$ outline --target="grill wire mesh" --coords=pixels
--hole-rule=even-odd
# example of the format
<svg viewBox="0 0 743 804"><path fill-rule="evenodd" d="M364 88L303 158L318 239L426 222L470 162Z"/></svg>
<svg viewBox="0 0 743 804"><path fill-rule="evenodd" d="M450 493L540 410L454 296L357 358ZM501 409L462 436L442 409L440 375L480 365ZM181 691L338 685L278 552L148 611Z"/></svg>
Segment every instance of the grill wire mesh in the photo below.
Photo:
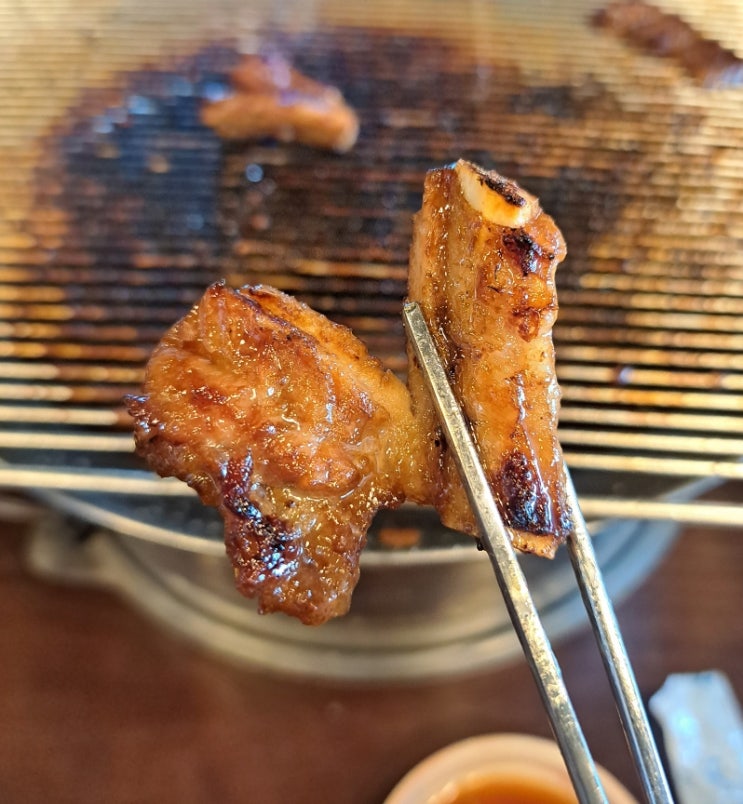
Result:
<svg viewBox="0 0 743 804"><path fill-rule="evenodd" d="M168 5L133 3L122 10L98 1L77 9L59 0L36 11L7 6L3 13L4 66L0 73L0 139L0 457L21 486L25 471L48 466L62 488L83 468L82 488L97 490L96 472L139 472L120 398L136 390L149 352L168 326L185 313L210 282L223 277L233 284L264 282L279 287L348 326L393 370L405 372L401 310L411 229L426 169L464 156L498 169L538 195L564 233L570 254L557 273L561 316L554 332L563 397L561 439L578 484L602 495L653 497L695 478L743 479L743 89L709 90L696 85L675 64L642 54L588 23L594 3L571 1L536 13L538 3L388 3L180 4L177 16ZM225 145L198 122L199 104L224 90L225 72L243 51L258 47L283 52L303 72L340 88L362 118L358 145L346 156L320 153L302 146L268 143ZM736 3L675 3L659 4L680 13L705 35L743 53L743 13Z"/></svg>

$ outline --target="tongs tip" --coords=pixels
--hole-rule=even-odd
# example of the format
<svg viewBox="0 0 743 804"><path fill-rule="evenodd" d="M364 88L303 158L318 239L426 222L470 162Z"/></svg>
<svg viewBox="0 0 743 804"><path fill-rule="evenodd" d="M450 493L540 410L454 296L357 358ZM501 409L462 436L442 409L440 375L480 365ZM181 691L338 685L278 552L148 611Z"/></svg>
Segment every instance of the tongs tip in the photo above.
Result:
<svg viewBox="0 0 743 804"><path fill-rule="evenodd" d="M447 374L419 304L408 300L403 304L403 320L416 358L424 376L480 528L482 541L490 557L510 615L535 678L580 802L601 802L606 800L595 766L567 692L558 666L510 542L509 533L501 518L460 405L449 384ZM654 804L672 803L671 795L609 597L604 584L569 471L564 467L572 529L568 539L568 546L578 585L590 617L633 757L648 800Z"/></svg>

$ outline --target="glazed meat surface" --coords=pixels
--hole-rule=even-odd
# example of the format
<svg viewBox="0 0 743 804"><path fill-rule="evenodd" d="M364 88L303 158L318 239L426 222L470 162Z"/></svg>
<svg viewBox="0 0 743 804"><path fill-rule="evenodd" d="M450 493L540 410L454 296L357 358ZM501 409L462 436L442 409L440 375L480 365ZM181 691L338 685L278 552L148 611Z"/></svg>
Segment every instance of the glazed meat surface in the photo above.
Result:
<svg viewBox="0 0 743 804"><path fill-rule="evenodd" d="M224 517L226 545L241 593L257 599L261 612L282 611L313 625L346 612L359 574L359 555L376 511L408 501L435 506L447 526L476 535L474 518L418 367L411 359L408 388L376 360L350 331L279 291L261 285L234 290L215 283L192 310L166 334L148 362L142 395L128 398L137 450L160 475L182 478ZM428 173L411 251L408 297L420 304L472 429L495 496L516 548L551 557L569 529L562 457L556 434L559 391L555 376L551 329L557 310L553 272L566 251L560 232L532 196L501 176L462 162Z"/></svg>
<svg viewBox="0 0 743 804"><path fill-rule="evenodd" d="M556 432L560 393L556 378L551 331L557 312L554 270L566 254L562 234L534 197L493 171L487 172L462 160L455 165L427 173L422 208L416 217L409 272L409 298L420 304L445 365L452 387L469 421L490 484L516 548L551 557L570 529L562 455ZM476 525L454 462L439 435L426 440L428 471L433 475L432 500L446 525L476 535ZM420 372L411 355L409 383L419 424L427 434L438 432L437 417Z"/></svg>
<svg viewBox="0 0 743 804"><path fill-rule="evenodd" d="M300 73L279 56L247 55L230 74L230 82L233 92L225 98L205 103L201 110L201 120L221 137L230 140L256 140L270 137L286 142L296 141L314 147L342 152L348 151L355 144L359 130L359 121L355 112L347 105L338 89L318 82Z"/></svg>
<svg viewBox="0 0 743 804"><path fill-rule="evenodd" d="M377 361L349 331L280 292L264 287L244 288L237 292L219 284L210 287L197 305L166 334L149 361L142 395L127 400L135 425L136 447L159 475L179 477L195 489L205 503L218 508L224 520L226 545L241 593L257 599L261 612L281 610L312 625L347 612L359 572L358 560L371 519L380 507L393 507L407 498L421 500L427 485L420 463L409 458L421 450L406 387Z"/></svg>

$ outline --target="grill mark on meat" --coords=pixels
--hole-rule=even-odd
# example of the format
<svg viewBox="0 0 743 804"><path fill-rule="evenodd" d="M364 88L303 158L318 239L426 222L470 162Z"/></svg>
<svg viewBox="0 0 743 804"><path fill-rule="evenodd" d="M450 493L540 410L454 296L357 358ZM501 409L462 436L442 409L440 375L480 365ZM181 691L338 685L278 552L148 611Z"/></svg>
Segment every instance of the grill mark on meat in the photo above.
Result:
<svg viewBox="0 0 743 804"><path fill-rule="evenodd" d="M539 270L539 262L543 257L543 251L539 244L522 229L518 229L511 233L508 233L503 236L503 243L507 248L515 257L521 269L523 276L526 276ZM554 256L547 255L547 261L550 263Z"/></svg>
<svg viewBox="0 0 743 804"><path fill-rule="evenodd" d="M512 182L500 176L493 176L483 171L478 174L479 182L495 192L500 196L508 203L513 206L522 207L526 204L526 199L520 194L517 186Z"/></svg>
<svg viewBox="0 0 743 804"><path fill-rule="evenodd" d="M249 454L242 460L230 459L224 465L221 485L222 497L221 502L226 510L241 520L240 528L248 529L258 544L259 552L267 569L274 569L281 556L286 552L289 541L296 537L286 522L277 516L264 513L250 497L253 469L253 457Z"/></svg>
<svg viewBox="0 0 743 804"><path fill-rule="evenodd" d="M242 567L250 566L252 561L257 559L260 572L281 573L287 565L295 561L298 553L296 544L292 545L298 539L287 527L285 522L278 518L264 515L257 506L247 501L242 501L239 508L240 523L230 523L230 531L240 533L244 530L249 532L252 538L251 545L246 551L247 541L239 538L231 540L232 549L230 553L234 561Z"/></svg>
<svg viewBox="0 0 743 804"><path fill-rule="evenodd" d="M498 471L491 476L491 483L499 491L498 495L507 513L507 519L513 527L537 534L546 534L554 532L554 526L549 508L545 502L547 493L525 455L521 450L515 450L505 457Z"/></svg>
<svg viewBox="0 0 743 804"><path fill-rule="evenodd" d="M248 455L241 461L230 459L224 464L221 482L224 507L233 513L248 520L255 517L254 507L247 497L252 471L252 457Z"/></svg>
<svg viewBox="0 0 743 804"><path fill-rule="evenodd" d="M542 315L540 311L528 306L514 309L514 316L517 321L518 332L522 338L526 341L532 340L539 332Z"/></svg>

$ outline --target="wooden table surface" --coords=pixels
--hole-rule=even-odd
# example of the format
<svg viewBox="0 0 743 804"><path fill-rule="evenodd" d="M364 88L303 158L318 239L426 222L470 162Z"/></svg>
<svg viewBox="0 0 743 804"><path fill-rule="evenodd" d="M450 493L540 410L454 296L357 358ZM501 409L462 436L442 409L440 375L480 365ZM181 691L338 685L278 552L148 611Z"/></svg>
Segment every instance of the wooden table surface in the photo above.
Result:
<svg viewBox="0 0 743 804"><path fill-rule="evenodd" d="M511 731L547 735L550 729L524 661L500 669L445 681L382 687L313 683L285 679L228 665L172 638L109 592L56 586L30 576L22 563L23 526L6 524L0 531L0 799L7 804L42 802L138 802L298 804L379 804L401 776L425 755L455 740L482 733ZM743 699L743 527L728 530L687 527L656 572L617 611L643 696L654 693L669 673L717 668L725 671ZM593 754L635 792L639 792L591 634L585 632L559 645L556 651Z"/></svg>

